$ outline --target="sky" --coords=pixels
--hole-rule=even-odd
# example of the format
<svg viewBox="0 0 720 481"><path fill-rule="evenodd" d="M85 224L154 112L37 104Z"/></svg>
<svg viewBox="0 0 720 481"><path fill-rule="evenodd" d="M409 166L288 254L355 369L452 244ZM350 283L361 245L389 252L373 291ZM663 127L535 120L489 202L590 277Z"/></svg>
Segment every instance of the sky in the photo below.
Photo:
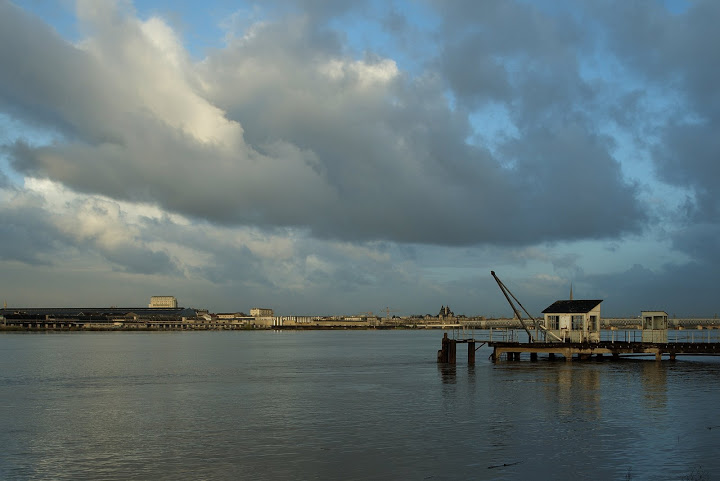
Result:
<svg viewBox="0 0 720 481"><path fill-rule="evenodd" d="M678 317L714 317L720 310L720 201L715 192L720 176L720 29L720 1L699 1L384 0L294 0L177 2L166 0L0 0L0 299L10 306L144 306L153 295L175 295L180 305L220 312L249 311L251 307L273 308L278 315L437 314L443 304L466 316L510 317L513 313L491 275L491 269L533 315L573 291L575 299L602 299L603 316L638 316L641 310L658 309Z"/></svg>

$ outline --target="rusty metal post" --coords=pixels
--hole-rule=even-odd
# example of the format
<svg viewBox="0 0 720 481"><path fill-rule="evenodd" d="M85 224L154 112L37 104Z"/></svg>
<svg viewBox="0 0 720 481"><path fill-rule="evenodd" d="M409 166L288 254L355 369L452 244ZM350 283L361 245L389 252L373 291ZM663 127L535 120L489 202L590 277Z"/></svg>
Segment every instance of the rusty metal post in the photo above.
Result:
<svg viewBox="0 0 720 481"><path fill-rule="evenodd" d="M440 351L438 351L438 363L447 363L449 359L448 360L449 350L449 340L446 331L442 340L442 347Z"/></svg>
<svg viewBox="0 0 720 481"><path fill-rule="evenodd" d="M448 343L448 363L452 364L456 364L456 350L457 344L456 340L452 339L450 339Z"/></svg>
<svg viewBox="0 0 720 481"><path fill-rule="evenodd" d="M473 341L468 341L468 364L470 365L474 365L475 361L475 342Z"/></svg>

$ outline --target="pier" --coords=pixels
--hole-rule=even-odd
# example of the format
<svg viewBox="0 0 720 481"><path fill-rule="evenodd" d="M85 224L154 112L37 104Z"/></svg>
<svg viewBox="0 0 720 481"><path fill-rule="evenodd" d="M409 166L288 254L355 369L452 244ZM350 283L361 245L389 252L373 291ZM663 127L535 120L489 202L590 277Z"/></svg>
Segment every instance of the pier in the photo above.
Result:
<svg viewBox="0 0 720 481"><path fill-rule="evenodd" d="M570 362L574 359L587 360L594 357L601 359L607 355L617 360L620 356L636 355L653 356L658 362L665 356L674 361L678 355L720 355L720 331L707 329L707 336L699 328L697 339L694 331L684 330L669 331L668 312L655 310L642 311L638 319L639 329L630 331L602 330L601 299L573 299L572 287L569 299L556 301L542 311L544 317L540 320L533 317L495 273L490 272L508 302L524 332L519 334L513 329L497 330L493 340L493 330L480 331L485 336L476 336L475 331L453 330L452 338L445 332L437 358L439 363L455 364L457 357L457 344L468 344L468 364L474 364L477 349L485 345L492 348L491 361L496 362L504 358L508 360L520 360L522 354L529 354L531 361L537 361L539 355L546 355L552 361L558 354ZM519 337L527 335L527 342L521 342ZM524 320L520 310L525 312L529 319Z"/></svg>
<svg viewBox="0 0 720 481"><path fill-rule="evenodd" d="M577 360L602 359L606 356L615 359L625 356L653 356L658 362L665 357L673 362L678 355L706 356L720 356L720 330L716 329L671 331L666 342L643 342L642 331L603 331L602 339L596 342L588 342L530 341L524 342L517 339L522 335L522 331L510 329L480 331L456 329L452 331L451 337L447 331L443 335L441 348L438 352L438 362L453 364L457 362L457 344L467 344L467 356L468 364L474 364L477 350L486 345L493 349L490 358L493 362L504 360L520 360L522 354L534 362L542 355L553 361L559 355L567 361Z"/></svg>

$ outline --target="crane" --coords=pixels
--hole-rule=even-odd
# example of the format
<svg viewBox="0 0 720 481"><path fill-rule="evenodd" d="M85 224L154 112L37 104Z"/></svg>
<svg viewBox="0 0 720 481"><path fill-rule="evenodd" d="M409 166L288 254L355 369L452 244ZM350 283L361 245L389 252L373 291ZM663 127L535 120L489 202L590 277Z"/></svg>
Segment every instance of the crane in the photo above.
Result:
<svg viewBox="0 0 720 481"><path fill-rule="evenodd" d="M513 302L513 299L532 320L536 330L541 329L545 332L546 336L548 334L555 338L558 342L562 340L560 338L548 330L532 316L529 313L519 301L497 276L494 271L490 272L500 288L522 326L529 336L529 342L535 342L535 339L523 320L520 313Z"/></svg>
<svg viewBox="0 0 720 481"><path fill-rule="evenodd" d="M390 313L393 312L398 312L398 310L392 309L388 307L386 307L380 311L385 312L386 316L386 320L390 318Z"/></svg>

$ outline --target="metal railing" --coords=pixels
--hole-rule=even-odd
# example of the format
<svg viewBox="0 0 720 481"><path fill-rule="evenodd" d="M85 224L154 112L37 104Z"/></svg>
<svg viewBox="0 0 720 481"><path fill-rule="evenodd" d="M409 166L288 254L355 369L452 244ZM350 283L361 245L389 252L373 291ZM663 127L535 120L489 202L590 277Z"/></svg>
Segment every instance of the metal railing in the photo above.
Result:
<svg viewBox="0 0 720 481"><path fill-rule="evenodd" d="M454 327L451 329L446 329L449 338L456 340L473 340L476 342L527 342L528 338L527 334L523 329L507 328L503 327L497 328L482 329L471 327Z"/></svg>
<svg viewBox="0 0 720 481"><path fill-rule="evenodd" d="M720 329L686 329L661 331L663 335L666 331L666 340L661 336L649 336L650 332L636 329L602 329L600 333L600 342L631 342L636 343L645 342L668 343L720 343ZM467 341L472 339L476 342L528 342L528 336L525 330L521 329L500 327L485 329L463 326L459 327L455 326L444 330L450 339ZM543 340L542 333L531 330L536 339Z"/></svg>
<svg viewBox="0 0 720 481"><path fill-rule="evenodd" d="M666 330L666 340L652 336L650 332L635 329L619 330L605 330L601 331L601 341L618 342L655 342L678 343L720 343L720 330L716 329L696 329Z"/></svg>

